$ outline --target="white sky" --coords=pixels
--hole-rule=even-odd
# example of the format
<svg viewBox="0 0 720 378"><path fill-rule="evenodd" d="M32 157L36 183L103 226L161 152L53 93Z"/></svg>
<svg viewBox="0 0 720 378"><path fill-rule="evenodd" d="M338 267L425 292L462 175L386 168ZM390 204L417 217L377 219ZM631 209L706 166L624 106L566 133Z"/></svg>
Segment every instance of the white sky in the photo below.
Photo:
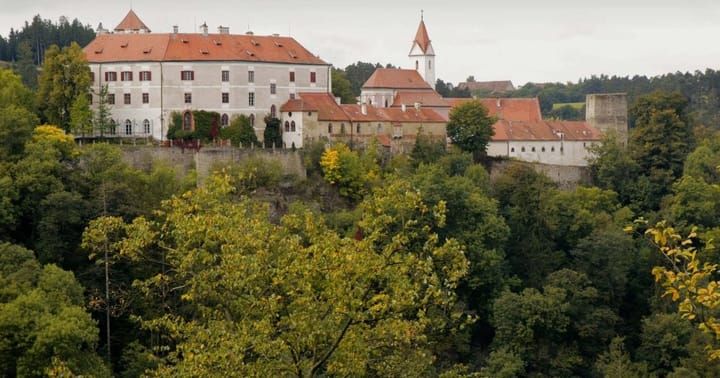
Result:
<svg viewBox="0 0 720 378"><path fill-rule="evenodd" d="M720 45L714 42L720 34L720 1L714 0L502 0L434 0L394 1L365 0L349 2L342 0L117 0L0 0L0 35L7 36L11 27L18 29L36 14L55 21L63 15L96 28L99 22L111 30L119 23L131 7L154 32L170 32L173 25L178 25L181 32L194 32L205 21L213 33L219 25L229 26L232 33L243 33L249 30L261 35L276 33L292 36L323 60L342 68L357 61L387 63L410 68L408 55L423 8L428 31L436 52L437 77L455 84L473 74L477 80L512 80L517 87L529 82L567 82L594 75L658 75L670 72L720 69Z"/></svg>

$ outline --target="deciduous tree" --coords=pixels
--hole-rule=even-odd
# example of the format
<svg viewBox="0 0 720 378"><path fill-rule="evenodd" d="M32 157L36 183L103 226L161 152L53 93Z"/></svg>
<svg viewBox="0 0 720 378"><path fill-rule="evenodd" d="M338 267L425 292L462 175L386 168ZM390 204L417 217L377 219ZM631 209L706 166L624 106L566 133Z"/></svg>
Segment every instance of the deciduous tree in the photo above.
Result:
<svg viewBox="0 0 720 378"><path fill-rule="evenodd" d="M489 115L487 108L479 100L472 100L456 106L451 110L447 127L448 136L453 144L457 146L464 151L473 153L476 160L481 156L484 156L490 139L494 134L493 125L495 122L495 118Z"/></svg>

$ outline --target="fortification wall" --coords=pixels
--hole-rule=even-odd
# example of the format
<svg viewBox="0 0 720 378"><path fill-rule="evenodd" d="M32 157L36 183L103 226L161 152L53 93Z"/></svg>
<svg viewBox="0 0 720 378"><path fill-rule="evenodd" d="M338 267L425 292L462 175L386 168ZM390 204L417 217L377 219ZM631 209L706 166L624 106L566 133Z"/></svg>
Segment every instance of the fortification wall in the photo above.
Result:
<svg viewBox="0 0 720 378"><path fill-rule="evenodd" d="M628 135L628 114L627 95L624 93L612 93L610 94L588 94L586 97L586 120L589 124L603 132L607 132L611 130L619 134L622 141L626 144Z"/></svg>
<svg viewBox="0 0 720 378"><path fill-rule="evenodd" d="M502 175L504 171L514 164L520 164L531 167L537 172L545 175L550 179L557 184L560 189L567 190L573 190L580 185L589 185L591 182L590 168L581 166L566 166L535 163L513 160L494 160L489 165L489 171L490 177L493 182Z"/></svg>
<svg viewBox="0 0 720 378"><path fill-rule="evenodd" d="M303 180L306 176L306 172L303 162L302 152L282 149L271 150L261 149L243 149L232 147L203 147L198 151L191 149L183 149L176 147L137 146L124 146L123 151L127 162L135 168L144 169L149 168L154 160L161 160L166 162L174 168L180 177L184 176L193 169L197 170L198 181L202 182L208 175L214 163L239 162L249 158L259 158L271 162L278 162L283 169L284 174L297 176Z"/></svg>

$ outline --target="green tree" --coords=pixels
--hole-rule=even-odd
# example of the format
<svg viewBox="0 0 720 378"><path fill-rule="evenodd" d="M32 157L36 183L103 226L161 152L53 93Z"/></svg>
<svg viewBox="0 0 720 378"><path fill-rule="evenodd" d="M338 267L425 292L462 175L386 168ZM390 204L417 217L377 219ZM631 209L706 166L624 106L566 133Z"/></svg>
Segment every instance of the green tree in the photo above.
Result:
<svg viewBox="0 0 720 378"><path fill-rule="evenodd" d="M46 50L42 73L39 78L38 104L43 115L47 121L60 127L66 131L70 131L71 119L71 109L78 96L87 96L91 83L91 74L83 50L76 42L67 47L59 48L55 45Z"/></svg>
<svg viewBox="0 0 720 378"><path fill-rule="evenodd" d="M497 119L490 116L487 109L479 100L473 100L458 105L451 110L447 127L448 136L453 144L457 146L464 151L471 152L476 160L485 155L488 143L494 134L493 125Z"/></svg>
<svg viewBox="0 0 720 378"><path fill-rule="evenodd" d="M332 90L333 96L341 98L341 104L354 104L357 102L356 97L352 91L352 85L348 79L344 71L340 69L334 68L332 70Z"/></svg>
<svg viewBox="0 0 720 378"><path fill-rule="evenodd" d="M100 85L99 89L96 93L98 97L98 101L97 106L93 115L93 124L95 130L99 131L100 135L103 136L108 133L113 125L113 121L111 117L111 107L108 101L108 87L106 83L105 85Z"/></svg>
<svg viewBox="0 0 720 378"><path fill-rule="evenodd" d="M634 363L625 349L624 338L620 337L614 337L609 347L609 350L600 355L595 365L596 371L602 376L608 378L618 377L635 378L644 378L649 376L646 365L641 363Z"/></svg>
<svg viewBox="0 0 720 378"><path fill-rule="evenodd" d="M0 69L0 109L12 105L16 105L32 112L35 108L35 100L33 92L24 85L20 77L9 70L4 69Z"/></svg>
<svg viewBox="0 0 720 378"><path fill-rule="evenodd" d="M280 119L267 115L264 120L266 126L263 134L264 144L265 148L282 148L283 146L281 129L280 128L281 123Z"/></svg>
<svg viewBox="0 0 720 378"><path fill-rule="evenodd" d="M693 123L689 115L687 99L678 93L656 92L640 97L629 109L630 114L635 120L635 128L630 135L629 148L643 175L646 179L641 184L645 187L639 195L642 206L647 210L657 210L663 196L669 193L673 182L682 175L683 168L686 156L694 149L694 139L692 129Z"/></svg>
<svg viewBox="0 0 720 378"><path fill-rule="evenodd" d="M0 373L4 376L43 377L51 371L61 366L73 375L101 376L110 376L109 371L94 351L98 338L97 326L83 307L83 289L70 272L64 271L53 265L41 266L34 258L32 252L23 248L5 243L0 243L0 283L3 288L0 297Z"/></svg>
<svg viewBox="0 0 720 378"><path fill-rule="evenodd" d="M622 144L615 133L608 133L603 135L601 143L590 147L592 153L592 157L590 161L591 172L594 184L603 189L609 189L618 193L620 204L637 208L638 187L637 182L638 177L641 176L641 168L631 155L630 149Z"/></svg>
<svg viewBox="0 0 720 378"><path fill-rule="evenodd" d="M277 224L269 222L266 208L245 198L232 196L232 185L220 177L212 177L204 187L167 202L158 221L137 219L128 228L122 251L129 256L141 256L155 246L165 249L169 269L147 281L148 287L167 283L181 291L184 304L193 310L186 318L174 310L162 318L146 323L148 327L161 326L176 335L178 343L168 362L154 373L163 376L191 375L198 376L234 375L238 376L397 375L421 376L429 374L433 357L428 348L426 333L461 315L453 313L455 286L465 273L467 263L457 243L452 240L442 243L428 229L445 218L442 206L429 209L409 185L395 185L379 192L363 206L365 215L359 224L363 232L363 240L344 238L327 229L322 220L305 211L291 212Z"/></svg>
<svg viewBox="0 0 720 378"><path fill-rule="evenodd" d="M230 140L233 145L240 145L248 147L251 145L258 146L260 145L256 134L248 116L242 114L233 118L229 126L220 130L220 138Z"/></svg>
<svg viewBox="0 0 720 378"><path fill-rule="evenodd" d="M74 134L78 136L84 137L93 133L93 116L88 97L80 95L76 97L70 110L70 131Z"/></svg>

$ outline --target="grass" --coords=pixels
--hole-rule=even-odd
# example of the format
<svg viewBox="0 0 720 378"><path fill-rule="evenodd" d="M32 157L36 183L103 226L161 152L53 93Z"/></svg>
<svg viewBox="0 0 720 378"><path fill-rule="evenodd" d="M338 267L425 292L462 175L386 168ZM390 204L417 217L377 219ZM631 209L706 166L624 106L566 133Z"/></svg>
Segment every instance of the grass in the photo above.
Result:
<svg viewBox="0 0 720 378"><path fill-rule="evenodd" d="M556 110L564 106L570 106L578 110L581 110L584 105L585 107L585 102L578 102L576 103L557 103L553 104L553 106L552 110Z"/></svg>

